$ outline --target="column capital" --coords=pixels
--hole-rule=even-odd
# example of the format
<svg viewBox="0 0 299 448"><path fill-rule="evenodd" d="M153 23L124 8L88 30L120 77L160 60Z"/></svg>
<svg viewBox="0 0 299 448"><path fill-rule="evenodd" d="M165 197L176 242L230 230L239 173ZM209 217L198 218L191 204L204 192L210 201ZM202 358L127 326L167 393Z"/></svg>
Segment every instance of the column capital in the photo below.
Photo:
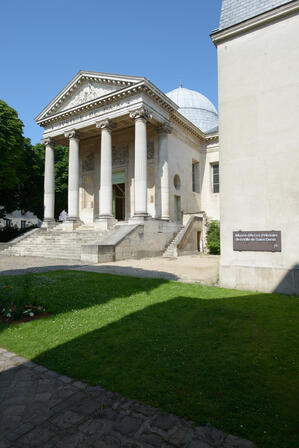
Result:
<svg viewBox="0 0 299 448"><path fill-rule="evenodd" d="M169 122L163 122L160 127L157 128L157 131L159 135L164 134L171 134L173 129Z"/></svg>
<svg viewBox="0 0 299 448"><path fill-rule="evenodd" d="M45 145L46 146L54 146L55 144L54 140L52 138L48 137L44 138L41 139L41 144Z"/></svg>
<svg viewBox="0 0 299 448"><path fill-rule="evenodd" d="M97 121L96 123L96 127L102 130L102 129L106 129L110 131L112 131L112 129L116 127L116 124L111 121L112 120L106 119L105 120Z"/></svg>
<svg viewBox="0 0 299 448"><path fill-rule="evenodd" d="M152 114L144 107L141 107L131 112L130 113L130 118L133 119L140 119L149 120L152 118Z"/></svg>
<svg viewBox="0 0 299 448"><path fill-rule="evenodd" d="M75 129L69 131L66 131L64 134L65 137L70 139L73 138L77 139L78 140L80 139L80 135L78 133Z"/></svg>

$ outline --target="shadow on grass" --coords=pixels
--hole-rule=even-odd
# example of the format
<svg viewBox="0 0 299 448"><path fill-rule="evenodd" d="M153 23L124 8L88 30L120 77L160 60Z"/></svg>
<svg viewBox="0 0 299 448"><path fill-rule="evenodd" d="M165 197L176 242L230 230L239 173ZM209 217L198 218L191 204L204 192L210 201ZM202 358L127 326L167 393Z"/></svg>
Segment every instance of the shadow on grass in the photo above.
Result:
<svg viewBox="0 0 299 448"><path fill-rule="evenodd" d="M213 300L207 300L181 296L148 306L100 329L92 331L37 356L33 361L93 385L99 384L109 389L203 424L209 423L223 430L252 440L265 447L293 448L296 444L295 431L297 403L296 398L295 347L292 343L296 323L282 303L283 297L264 294L257 294Z"/></svg>
<svg viewBox="0 0 299 448"><path fill-rule="evenodd" d="M21 269L9 269L0 271L0 276L23 275L27 275L62 270L68 271L69 270L74 270L78 271L91 272L103 274L109 274L127 276L131 276L145 278L161 278L167 280L179 280L178 276L170 272L164 271L159 271L139 268L127 266L116 266L112 264L98 265L85 265L79 264L69 265L65 265L61 265L45 266L34 266Z"/></svg>
<svg viewBox="0 0 299 448"><path fill-rule="evenodd" d="M121 275L101 274L101 276L96 276L94 271L90 272L82 272L70 269L66 271L65 270L41 273L37 274L30 271L24 275L17 275L13 277L8 276L0 279L0 288L4 286L8 286L4 294L0 295L0 307L2 301L12 301L16 302L21 301L25 303L35 302L46 307L46 311L54 315L58 314L90 307L106 303L115 299L121 300L139 293L148 294L163 284L167 284L168 280L159 278L157 279ZM0 332L2 327L0 323Z"/></svg>

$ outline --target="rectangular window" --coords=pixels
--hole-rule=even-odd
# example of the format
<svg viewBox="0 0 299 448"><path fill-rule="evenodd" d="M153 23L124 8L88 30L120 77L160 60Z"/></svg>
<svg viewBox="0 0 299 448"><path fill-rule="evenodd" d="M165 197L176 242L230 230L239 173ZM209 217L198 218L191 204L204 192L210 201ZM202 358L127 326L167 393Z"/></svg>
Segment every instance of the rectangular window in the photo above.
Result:
<svg viewBox="0 0 299 448"><path fill-rule="evenodd" d="M197 162L192 162L192 191L195 192L199 193L200 191L200 176L199 163Z"/></svg>
<svg viewBox="0 0 299 448"><path fill-rule="evenodd" d="M26 221L25 220L21 220L21 229L24 229L26 226Z"/></svg>
<svg viewBox="0 0 299 448"><path fill-rule="evenodd" d="M5 226L7 227L11 227L11 220L6 218L4 219L5 221Z"/></svg>
<svg viewBox="0 0 299 448"><path fill-rule="evenodd" d="M213 189L213 193L219 193L220 189L219 178L219 164L217 163L218 164L213 164L212 167L213 184L212 189Z"/></svg>

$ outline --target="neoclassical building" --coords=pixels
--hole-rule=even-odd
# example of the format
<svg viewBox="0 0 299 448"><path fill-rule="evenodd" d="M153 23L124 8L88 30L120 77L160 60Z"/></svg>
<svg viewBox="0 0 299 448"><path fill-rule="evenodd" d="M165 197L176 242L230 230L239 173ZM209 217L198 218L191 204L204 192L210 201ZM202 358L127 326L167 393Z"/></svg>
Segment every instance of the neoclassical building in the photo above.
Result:
<svg viewBox="0 0 299 448"><path fill-rule="evenodd" d="M180 87L166 94L162 92L146 78L85 71L80 71L43 110L36 118L36 122L44 128L43 142L46 150L45 164L44 213L43 229L47 229L47 239L52 234L54 247L58 232L64 233L66 242L70 232L81 237L81 258L90 261L100 261L104 259L103 253L109 252L108 259L162 254L172 244L167 254L204 250L206 218L219 219L219 169L218 118L216 109L210 101L200 93ZM56 224L54 216L55 192L54 164L55 147L58 143L69 147L68 198L68 217L64 224ZM45 238L45 231L31 238ZM88 234L87 240L81 236Z"/></svg>

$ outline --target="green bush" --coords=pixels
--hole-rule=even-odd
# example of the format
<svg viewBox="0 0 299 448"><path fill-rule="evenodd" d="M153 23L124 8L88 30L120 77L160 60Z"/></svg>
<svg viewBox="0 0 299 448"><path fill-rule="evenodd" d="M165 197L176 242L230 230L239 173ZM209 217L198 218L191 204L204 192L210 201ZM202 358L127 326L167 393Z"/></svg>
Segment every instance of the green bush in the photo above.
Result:
<svg viewBox="0 0 299 448"><path fill-rule="evenodd" d="M5 227L1 227L0 230L0 242L8 242L24 233L37 227L36 225L32 225L22 229L17 227L18 226Z"/></svg>
<svg viewBox="0 0 299 448"><path fill-rule="evenodd" d="M207 246L209 250L209 253L212 254L219 255L220 253L220 222L216 220L212 220L208 222L207 241Z"/></svg>
<svg viewBox="0 0 299 448"><path fill-rule="evenodd" d="M22 318L30 319L43 312L45 312L45 307L39 304L36 294L33 294L32 279L32 274L25 274L23 277L18 287L13 286L5 281L0 283L0 321L11 321L18 320Z"/></svg>

